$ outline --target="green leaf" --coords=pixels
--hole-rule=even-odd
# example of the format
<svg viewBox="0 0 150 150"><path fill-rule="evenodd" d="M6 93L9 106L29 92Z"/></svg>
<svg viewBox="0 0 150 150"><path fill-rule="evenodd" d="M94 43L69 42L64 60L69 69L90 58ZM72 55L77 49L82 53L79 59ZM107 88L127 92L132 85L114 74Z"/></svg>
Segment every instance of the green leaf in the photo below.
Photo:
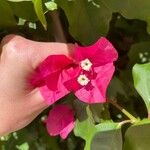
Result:
<svg viewBox="0 0 150 150"><path fill-rule="evenodd" d="M27 142L25 143L24 143L18 146L19 145L16 146L18 150L29 150L29 146Z"/></svg>
<svg viewBox="0 0 150 150"><path fill-rule="evenodd" d="M119 78L115 77L111 80L107 93L110 99L117 98L117 95L120 94L124 96L125 97L127 97L127 95L124 89L125 85L124 84Z"/></svg>
<svg viewBox="0 0 150 150"><path fill-rule="evenodd" d="M33 1L31 0L6 0L9 1L14 2L18 2L29 1Z"/></svg>
<svg viewBox="0 0 150 150"><path fill-rule="evenodd" d="M48 10L52 11L57 9L57 4L55 2L51 1L50 2L46 2L45 5Z"/></svg>
<svg viewBox="0 0 150 150"><path fill-rule="evenodd" d="M144 41L146 42L142 42L134 44L133 44L128 54L130 60L129 62L129 66L132 67L134 67L132 66L136 63L141 63L139 64L144 63L146 63L150 61L150 42L148 41Z"/></svg>
<svg viewBox="0 0 150 150"><path fill-rule="evenodd" d="M150 120L146 119L148 120L144 119L146 120L143 120L137 123L137 124L130 127L128 129L125 134L125 141L124 145L123 150L149 150L150 142L149 144L150 134Z"/></svg>
<svg viewBox="0 0 150 150"><path fill-rule="evenodd" d="M36 13L44 28L47 29L47 23L44 13L42 4L42 0L33 0L33 2L35 10Z"/></svg>
<svg viewBox="0 0 150 150"><path fill-rule="evenodd" d="M31 2L23 1L25 2L21 1L23 2L9 2L10 5L12 9L14 14L20 18L24 19L28 21L34 22L37 21L37 17L34 9L33 3Z"/></svg>
<svg viewBox="0 0 150 150"><path fill-rule="evenodd" d="M102 123L101 123L97 125L96 124L97 132L93 138L91 144L91 150L99 150L97 149L106 150L110 150L110 148L111 146L111 149L116 150L121 150L122 148L122 135L120 127L122 127L117 123L115 123L110 121L106 121Z"/></svg>
<svg viewBox="0 0 150 150"><path fill-rule="evenodd" d="M91 150L122 150L122 143L123 145L122 136L121 129L114 129L116 130L112 130L103 132L98 132L93 138L91 145Z"/></svg>
<svg viewBox="0 0 150 150"><path fill-rule="evenodd" d="M101 132L117 129L118 129L121 127L117 124L119 123L114 123L110 121L101 123L97 125L94 125L91 119L89 118L84 121L80 122L77 119L76 124L76 125L74 129L74 131L75 135L80 137L84 139L85 141L85 146L84 150L91 150L91 143L93 139L93 138L96 134L96 133L100 132L98 133L101 134Z"/></svg>
<svg viewBox="0 0 150 150"><path fill-rule="evenodd" d="M150 77L150 63L145 63L147 64L136 64L133 68L133 75L134 85L136 89L140 95L143 99L149 112L150 112L150 83L149 85Z"/></svg>
<svg viewBox="0 0 150 150"><path fill-rule="evenodd" d="M106 36L108 32L109 28L110 21L112 17L112 13L118 12L125 17L131 19L138 19L142 20L147 21L148 25L148 31L150 31L150 14L149 16L150 10L150 2L149 0L145 0L144 2L140 0L111 0L95 0L93 4L93 0L70 0L72 1L67 0L59 1L61 0L56 0L57 4L64 10L68 20L69 24L69 30L72 36L83 44L89 44L95 41L101 36ZM137 10L139 11L134 11Z"/></svg>
<svg viewBox="0 0 150 150"><path fill-rule="evenodd" d="M100 1L96 2L101 6L99 7L94 6L91 2L88 2L88 0L76 0L70 1L66 0L60 1L61 0L56 0L57 4L64 10L69 22L69 29L74 38L84 44L88 44L93 42L101 36L105 36L107 34L109 25L109 21L111 20L112 11L108 8L107 9L107 5L103 4L104 3Z"/></svg>
<svg viewBox="0 0 150 150"><path fill-rule="evenodd" d="M124 0L123 4L125 5L122 7L120 7L120 11L124 17L131 19L137 19L146 21L148 24L147 29L150 33L150 14L149 16L150 11L149 6L150 8L150 2L149 0L145 0L144 2L140 0L127 0L129 1ZM137 10L139 11L135 11L135 9Z"/></svg>
<svg viewBox="0 0 150 150"><path fill-rule="evenodd" d="M100 132L107 131L115 129L120 129L120 127L119 123L115 123L111 121L106 121L104 122L103 122L95 126L97 130L98 131L102 131Z"/></svg>
<svg viewBox="0 0 150 150"><path fill-rule="evenodd" d="M88 119L82 122L79 122L77 119L76 124L76 125L74 129L74 131L75 135L80 137L84 139L86 143L85 142L85 146L84 150L90 150L91 144L92 139L94 135L95 135L97 130L96 129L95 125L89 120L91 119Z"/></svg>
<svg viewBox="0 0 150 150"><path fill-rule="evenodd" d="M0 29L10 27L12 27L16 25L16 21L14 17L13 12L10 6L6 1L7 0L1 0L0 3L0 20L1 18L0 25Z"/></svg>

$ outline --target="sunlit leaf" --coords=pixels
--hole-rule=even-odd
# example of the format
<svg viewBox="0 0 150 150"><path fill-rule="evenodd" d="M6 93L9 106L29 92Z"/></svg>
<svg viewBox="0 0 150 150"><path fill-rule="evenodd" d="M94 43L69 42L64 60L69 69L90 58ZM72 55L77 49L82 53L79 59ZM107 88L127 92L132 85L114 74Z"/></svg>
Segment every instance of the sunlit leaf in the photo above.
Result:
<svg viewBox="0 0 150 150"><path fill-rule="evenodd" d="M133 73L134 85L136 89L143 99L149 112L150 112L150 83L149 85L150 77L150 63L145 63L147 64L136 64L133 68Z"/></svg>
<svg viewBox="0 0 150 150"><path fill-rule="evenodd" d="M18 2L29 1L33 1L31 0L6 0L9 1L14 2Z"/></svg>
<svg viewBox="0 0 150 150"><path fill-rule="evenodd" d="M47 29L47 22L44 14L43 7L42 0L32 0L34 5L35 11L44 28Z"/></svg>
<svg viewBox="0 0 150 150"><path fill-rule="evenodd" d="M98 124L99 125L94 125L90 118L87 118L85 121L79 122L77 119L76 124L74 131L75 135L80 137L84 139L85 141L85 146L84 150L91 150L91 143L93 139L93 138L97 133L101 134L101 132L113 130L118 129L121 127L117 124L119 123L114 123L110 121ZM100 144L99 147L100 148L101 148ZM92 149L95 150L97 149Z"/></svg>
<svg viewBox="0 0 150 150"><path fill-rule="evenodd" d="M19 145L16 146L18 150L29 150L29 146L28 143L24 143L22 144L18 146Z"/></svg>

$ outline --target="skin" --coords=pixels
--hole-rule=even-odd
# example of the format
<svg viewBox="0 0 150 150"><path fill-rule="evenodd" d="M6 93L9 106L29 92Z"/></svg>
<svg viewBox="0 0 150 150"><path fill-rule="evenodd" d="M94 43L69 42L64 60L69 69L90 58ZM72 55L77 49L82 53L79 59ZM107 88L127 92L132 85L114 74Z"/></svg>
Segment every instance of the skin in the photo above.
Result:
<svg viewBox="0 0 150 150"><path fill-rule="evenodd" d="M1 48L0 69L0 136L2 136L22 128L29 124L32 120L38 116L42 111L48 107L48 106L40 94L38 88L34 88L30 85L28 81L29 77L33 74L36 68L48 55L59 54L63 54L69 56L71 56L74 46L73 44L55 43L48 43L31 41L24 38L20 36L14 35L8 35L2 40L1 44Z"/></svg>

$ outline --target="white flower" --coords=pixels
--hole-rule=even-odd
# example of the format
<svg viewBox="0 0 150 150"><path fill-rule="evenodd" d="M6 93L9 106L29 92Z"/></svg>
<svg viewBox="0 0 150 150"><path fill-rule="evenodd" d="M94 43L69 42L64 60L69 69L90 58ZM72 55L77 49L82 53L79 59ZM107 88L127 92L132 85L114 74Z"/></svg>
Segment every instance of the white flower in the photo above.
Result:
<svg viewBox="0 0 150 150"><path fill-rule="evenodd" d="M80 62L81 66L82 69L86 71L90 71L92 64L90 60L88 59L86 59Z"/></svg>
<svg viewBox="0 0 150 150"><path fill-rule="evenodd" d="M87 76L83 74L84 75L80 75L77 79L78 83L83 86L87 85L89 82L90 81Z"/></svg>

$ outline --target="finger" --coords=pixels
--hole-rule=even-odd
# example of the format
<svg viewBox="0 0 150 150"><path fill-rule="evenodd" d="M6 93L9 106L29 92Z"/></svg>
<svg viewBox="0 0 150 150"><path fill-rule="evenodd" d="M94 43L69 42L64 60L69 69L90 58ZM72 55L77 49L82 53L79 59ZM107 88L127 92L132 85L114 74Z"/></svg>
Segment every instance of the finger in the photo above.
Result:
<svg viewBox="0 0 150 150"><path fill-rule="evenodd" d="M54 55L63 54L69 56L71 56L74 49L74 44L59 43L53 42L38 42L30 40L27 39L17 35L7 35L2 41L2 47L6 46L12 48L6 48L12 50L20 56L25 57L23 58L26 62L28 66L29 65L35 69L48 55Z"/></svg>

